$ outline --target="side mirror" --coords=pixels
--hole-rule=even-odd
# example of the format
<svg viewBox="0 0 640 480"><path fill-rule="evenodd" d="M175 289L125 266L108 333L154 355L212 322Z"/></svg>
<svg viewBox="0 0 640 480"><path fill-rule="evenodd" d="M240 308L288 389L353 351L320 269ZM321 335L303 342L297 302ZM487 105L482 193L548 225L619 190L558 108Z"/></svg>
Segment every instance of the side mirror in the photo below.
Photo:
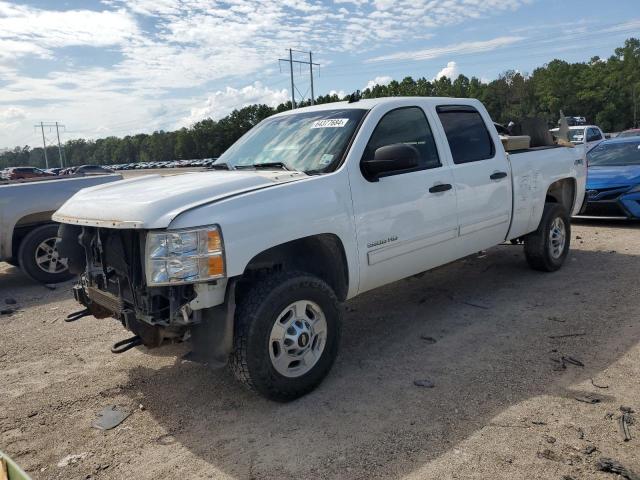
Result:
<svg viewBox="0 0 640 480"><path fill-rule="evenodd" d="M419 151L413 145L399 144L394 144L380 147L374 153L374 158L362 161L362 171L366 178L371 181L376 181L381 177L396 172L406 171L418 167L419 163L420 155Z"/></svg>

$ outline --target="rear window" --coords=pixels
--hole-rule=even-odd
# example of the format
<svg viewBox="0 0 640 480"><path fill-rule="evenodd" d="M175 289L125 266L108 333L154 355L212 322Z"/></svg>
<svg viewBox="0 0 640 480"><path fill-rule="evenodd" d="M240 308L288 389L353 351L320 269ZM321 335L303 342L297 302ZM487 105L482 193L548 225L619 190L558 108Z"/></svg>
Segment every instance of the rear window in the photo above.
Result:
<svg viewBox="0 0 640 480"><path fill-rule="evenodd" d="M495 156L495 147L485 123L480 114L475 108L468 106L443 105L437 107L437 112L446 134L455 165L489 159Z"/></svg>

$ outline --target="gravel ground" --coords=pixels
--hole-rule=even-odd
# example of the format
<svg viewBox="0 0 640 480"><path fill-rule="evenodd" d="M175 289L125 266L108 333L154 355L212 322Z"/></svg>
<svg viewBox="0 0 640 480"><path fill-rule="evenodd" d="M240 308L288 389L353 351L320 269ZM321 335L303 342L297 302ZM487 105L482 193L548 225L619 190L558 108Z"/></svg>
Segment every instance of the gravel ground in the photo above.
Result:
<svg viewBox="0 0 640 480"><path fill-rule="evenodd" d="M206 478L237 479L337 478L484 479L613 479L617 476L596 470L599 457L610 457L640 473L640 288L640 224L585 222L574 225L572 253L563 270L551 275L528 270L519 246L498 246L482 257L473 257L366 294L347 303L341 352L332 372L316 392L290 404L275 404L243 390L226 370L215 370L183 360L185 344L149 351L139 348L118 356L109 353L110 344L128 335L114 320L86 318L67 325L62 318L79 307L70 298L68 283L51 290L31 283L13 267L0 263L0 300L17 299L18 312L0 316L0 446L36 479ZM97 411L114 404L134 412L118 427L105 433L90 427ZM630 427L632 440L623 442L618 426L621 405L634 408L638 422ZM563 356L579 360L584 366L556 362ZM416 387L413 381L432 380L434 388ZM575 399L587 395L600 401L591 405ZM60 463L68 455L79 455L70 461Z"/></svg>

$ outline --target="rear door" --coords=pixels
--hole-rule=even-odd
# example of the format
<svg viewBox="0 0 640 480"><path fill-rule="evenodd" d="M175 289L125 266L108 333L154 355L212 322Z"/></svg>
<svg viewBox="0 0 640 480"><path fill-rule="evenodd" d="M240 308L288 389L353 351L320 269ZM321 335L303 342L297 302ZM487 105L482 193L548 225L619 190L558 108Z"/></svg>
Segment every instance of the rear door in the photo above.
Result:
<svg viewBox="0 0 640 480"><path fill-rule="evenodd" d="M368 290L421 272L455 259L457 234L456 198L451 167L444 152L438 150L431 125L438 122L418 103L397 108L381 106L371 111L361 133L365 139L366 145L361 152L361 160L370 159L378 147L401 143L415 146L420 153L420 164L416 169L389 174L375 181L366 180L357 162L351 162L349 173L356 224L360 269L360 292Z"/></svg>
<svg viewBox="0 0 640 480"><path fill-rule="evenodd" d="M449 154L452 164L452 170L457 196L457 204L461 251L466 255L498 244L505 240L511 219L512 200L511 173L510 166L494 129L490 131L486 126L493 124L485 111L468 105L440 105L435 108L449 147Z"/></svg>

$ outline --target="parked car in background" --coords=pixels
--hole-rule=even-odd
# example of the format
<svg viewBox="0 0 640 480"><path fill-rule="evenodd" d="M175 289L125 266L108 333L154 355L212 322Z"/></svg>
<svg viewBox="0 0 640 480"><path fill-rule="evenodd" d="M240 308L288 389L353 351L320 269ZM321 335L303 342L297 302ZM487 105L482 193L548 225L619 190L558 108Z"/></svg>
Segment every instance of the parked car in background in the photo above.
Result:
<svg viewBox="0 0 640 480"><path fill-rule="evenodd" d="M602 142L587 154L588 168L586 203L582 213L589 216L623 217L633 219L640 219L640 136L619 138L620 137Z"/></svg>
<svg viewBox="0 0 640 480"><path fill-rule="evenodd" d="M122 179L121 175L106 175L87 177L54 177L34 182L10 182L0 185L0 261L4 261L20 267L22 271L35 280L44 283L56 283L70 278L65 259L59 258L55 244L58 227L51 219L53 212L75 193L82 189Z"/></svg>
<svg viewBox="0 0 640 480"><path fill-rule="evenodd" d="M581 116L567 116L565 117L568 126L575 126L586 125L587 122L585 117ZM558 125L560 125L561 121L561 120L562 119L558 120Z"/></svg>
<svg viewBox="0 0 640 480"><path fill-rule="evenodd" d="M74 175L101 175L114 173L114 170L100 165L81 165L83 166L76 167L73 172Z"/></svg>
<svg viewBox="0 0 640 480"><path fill-rule="evenodd" d="M605 134L598 126L592 125L581 125L579 126L569 126L569 136L568 140L575 145L584 145L584 150L586 153L605 139ZM556 137L559 130L558 127L550 130Z"/></svg>
<svg viewBox="0 0 640 480"><path fill-rule="evenodd" d="M63 169L58 167L54 168L51 168L45 169L45 172L49 173L53 175L59 175L60 173Z"/></svg>
<svg viewBox="0 0 640 480"><path fill-rule="evenodd" d="M631 129L624 131L619 134L614 138L624 138L629 137L640 136L640 129Z"/></svg>
<svg viewBox="0 0 640 480"><path fill-rule="evenodd" d="M5 170L4 176L6 180L15 180L44 177L51 176L54 175L45 171L41 169L34 167L11 167Z"/></svg>

